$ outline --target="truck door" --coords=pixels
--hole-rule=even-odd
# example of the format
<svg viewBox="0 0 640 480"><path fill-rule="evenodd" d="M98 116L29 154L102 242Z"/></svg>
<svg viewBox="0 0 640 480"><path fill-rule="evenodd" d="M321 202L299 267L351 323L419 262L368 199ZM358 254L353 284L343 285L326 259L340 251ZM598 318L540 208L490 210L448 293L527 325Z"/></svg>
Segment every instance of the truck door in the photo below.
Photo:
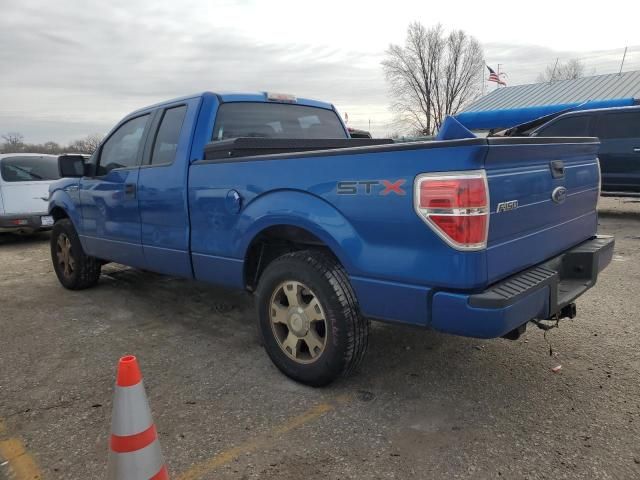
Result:
<svg viewBox="0 0 640 480"><path fill-rule="evenodd" d="M192 277L192 271L189 250L189 218L187 192L187 180L191 139L191 127L194 125L200 99L191 99L183 102L162 107L156 114L144 154L143 165L140 169L138 181L138 197L140 210L142 247L147 264L145 268L161 273L188 277Z"/></svg>
<svg viewBox="0 0 640 480"><path fill-rule="evenodd" d="M151 115L147 113L127 120L116 129L102 145L96 154L93 177L83 177L80 182L80 198L83 220L81 235L85 249L89 255L137 267L144 267L140 228L140 219L137 194L137 184L142 153Z"/></svg>
<svg viewBox="0 0 640 480"><path fill-rule="evenodd" d="M607 191L640 191L640 110L605 113L599 114L595 134L600 138L601 144L599 156L601 166L603 189Z"/></svg>

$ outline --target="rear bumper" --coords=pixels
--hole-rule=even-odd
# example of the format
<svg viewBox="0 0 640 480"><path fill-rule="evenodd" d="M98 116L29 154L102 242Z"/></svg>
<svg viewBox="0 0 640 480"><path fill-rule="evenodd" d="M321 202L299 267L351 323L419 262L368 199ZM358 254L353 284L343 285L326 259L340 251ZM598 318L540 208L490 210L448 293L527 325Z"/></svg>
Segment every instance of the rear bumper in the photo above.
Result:
<svg viewBox="0 0 640 480"><path fill-rule="evenodd" d="M640 191L631 190L625 191L614 190L606 191L602 190L601 195L603 197L626 197L639 198L640 196Z"/></svg>
<svg viewBox="0 0 640 480"><path fill-rule="evenodd" d="M48 213L44 212L35 214L34 213L22 214L0 215L0 233L7 232L22 232L27 233L42 230L48 230L52 228L52 226L42 226L42 216L48 216Z"/></svg>
<svg viewBox="0 0 640 480"><path fill-rule="evenodd" d="M463 294L439 291L433 294L431 305L431 328L458 335L482 338L493 338L502 336L533 319L548 319L554 316L595 284L599 273L610 263L613 255L614 238L609 236L597 236L535 267L528 269L494 285L483 292L472 294Z"/></svg>

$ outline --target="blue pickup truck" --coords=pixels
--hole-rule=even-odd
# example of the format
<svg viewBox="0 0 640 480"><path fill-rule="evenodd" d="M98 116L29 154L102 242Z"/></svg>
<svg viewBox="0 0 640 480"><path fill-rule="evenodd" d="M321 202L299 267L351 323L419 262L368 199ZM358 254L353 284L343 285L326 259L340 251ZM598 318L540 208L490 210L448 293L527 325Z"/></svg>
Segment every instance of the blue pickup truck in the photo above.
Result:
<svg viewBox="0 0 640 480"><path fill-rule="evenodd" d="M84 289L98 283L101 266L110 262L254 292L259 326L266 352L281 371L298 381L319 387L354 369L365 355L370 319L430 328L449 333L480 338L518 338L530 320L558 319L575 316L575 299L595 284L598 274L612 259L614 238L596 235L599 188L598 141L593 138L469 138L407 143L351 137L332 104L275 94L218 94L207 92L154 105L129 114L110 132L90 160L69 156L60 158L61 179L51 186L49 212L55 221L51 239L51 257L59 281L68 289Z"/></svg>

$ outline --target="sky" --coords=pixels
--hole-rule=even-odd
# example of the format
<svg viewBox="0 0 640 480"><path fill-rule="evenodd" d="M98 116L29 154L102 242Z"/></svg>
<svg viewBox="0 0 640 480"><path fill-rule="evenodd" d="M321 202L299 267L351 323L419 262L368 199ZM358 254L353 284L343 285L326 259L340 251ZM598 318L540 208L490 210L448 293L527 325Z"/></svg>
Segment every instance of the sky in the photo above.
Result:
<svg viewBox="0 0 640 480"><path fill-rule="evenodd" d="M403 44L408 24L417 20L428 26L440 23L447 29L463 29L482 43L487 64L507 73L508 85L534 83L537 75L549 64L580 57L591 75L618 72L625 45L629 47L623 71L640 70L640 31L633 8L634 1L592 1L481 2L473 1L437 2L398 0L393 2L326 0L319 2L268 0L107 0L0 0L0 134L19 131L27 142L54 141L64 143L93 133L104 134L126 113L152 103L205 90L282 92L333 102L342 113L348 112L350 127L370 129L377 137L391 134L388 91L380 63L389 44ZM487 92L497 87L487 84Z"/></svg>

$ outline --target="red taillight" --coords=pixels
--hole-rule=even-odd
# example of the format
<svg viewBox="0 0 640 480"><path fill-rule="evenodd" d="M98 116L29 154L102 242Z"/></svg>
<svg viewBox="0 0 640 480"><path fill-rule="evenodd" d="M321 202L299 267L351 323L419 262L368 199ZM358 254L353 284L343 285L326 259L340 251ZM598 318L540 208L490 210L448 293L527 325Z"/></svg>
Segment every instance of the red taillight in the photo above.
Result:
<svg viewBox="0 0 640 480"><path fill-rule="evenodd" d="M486 175L484 171L474 171L446 174L426 174L418 176L416 180L414 200L417 213L424 219L426 223L448 243L457 249L472 250L486 248L489 217L489 202Z"/></svg>

